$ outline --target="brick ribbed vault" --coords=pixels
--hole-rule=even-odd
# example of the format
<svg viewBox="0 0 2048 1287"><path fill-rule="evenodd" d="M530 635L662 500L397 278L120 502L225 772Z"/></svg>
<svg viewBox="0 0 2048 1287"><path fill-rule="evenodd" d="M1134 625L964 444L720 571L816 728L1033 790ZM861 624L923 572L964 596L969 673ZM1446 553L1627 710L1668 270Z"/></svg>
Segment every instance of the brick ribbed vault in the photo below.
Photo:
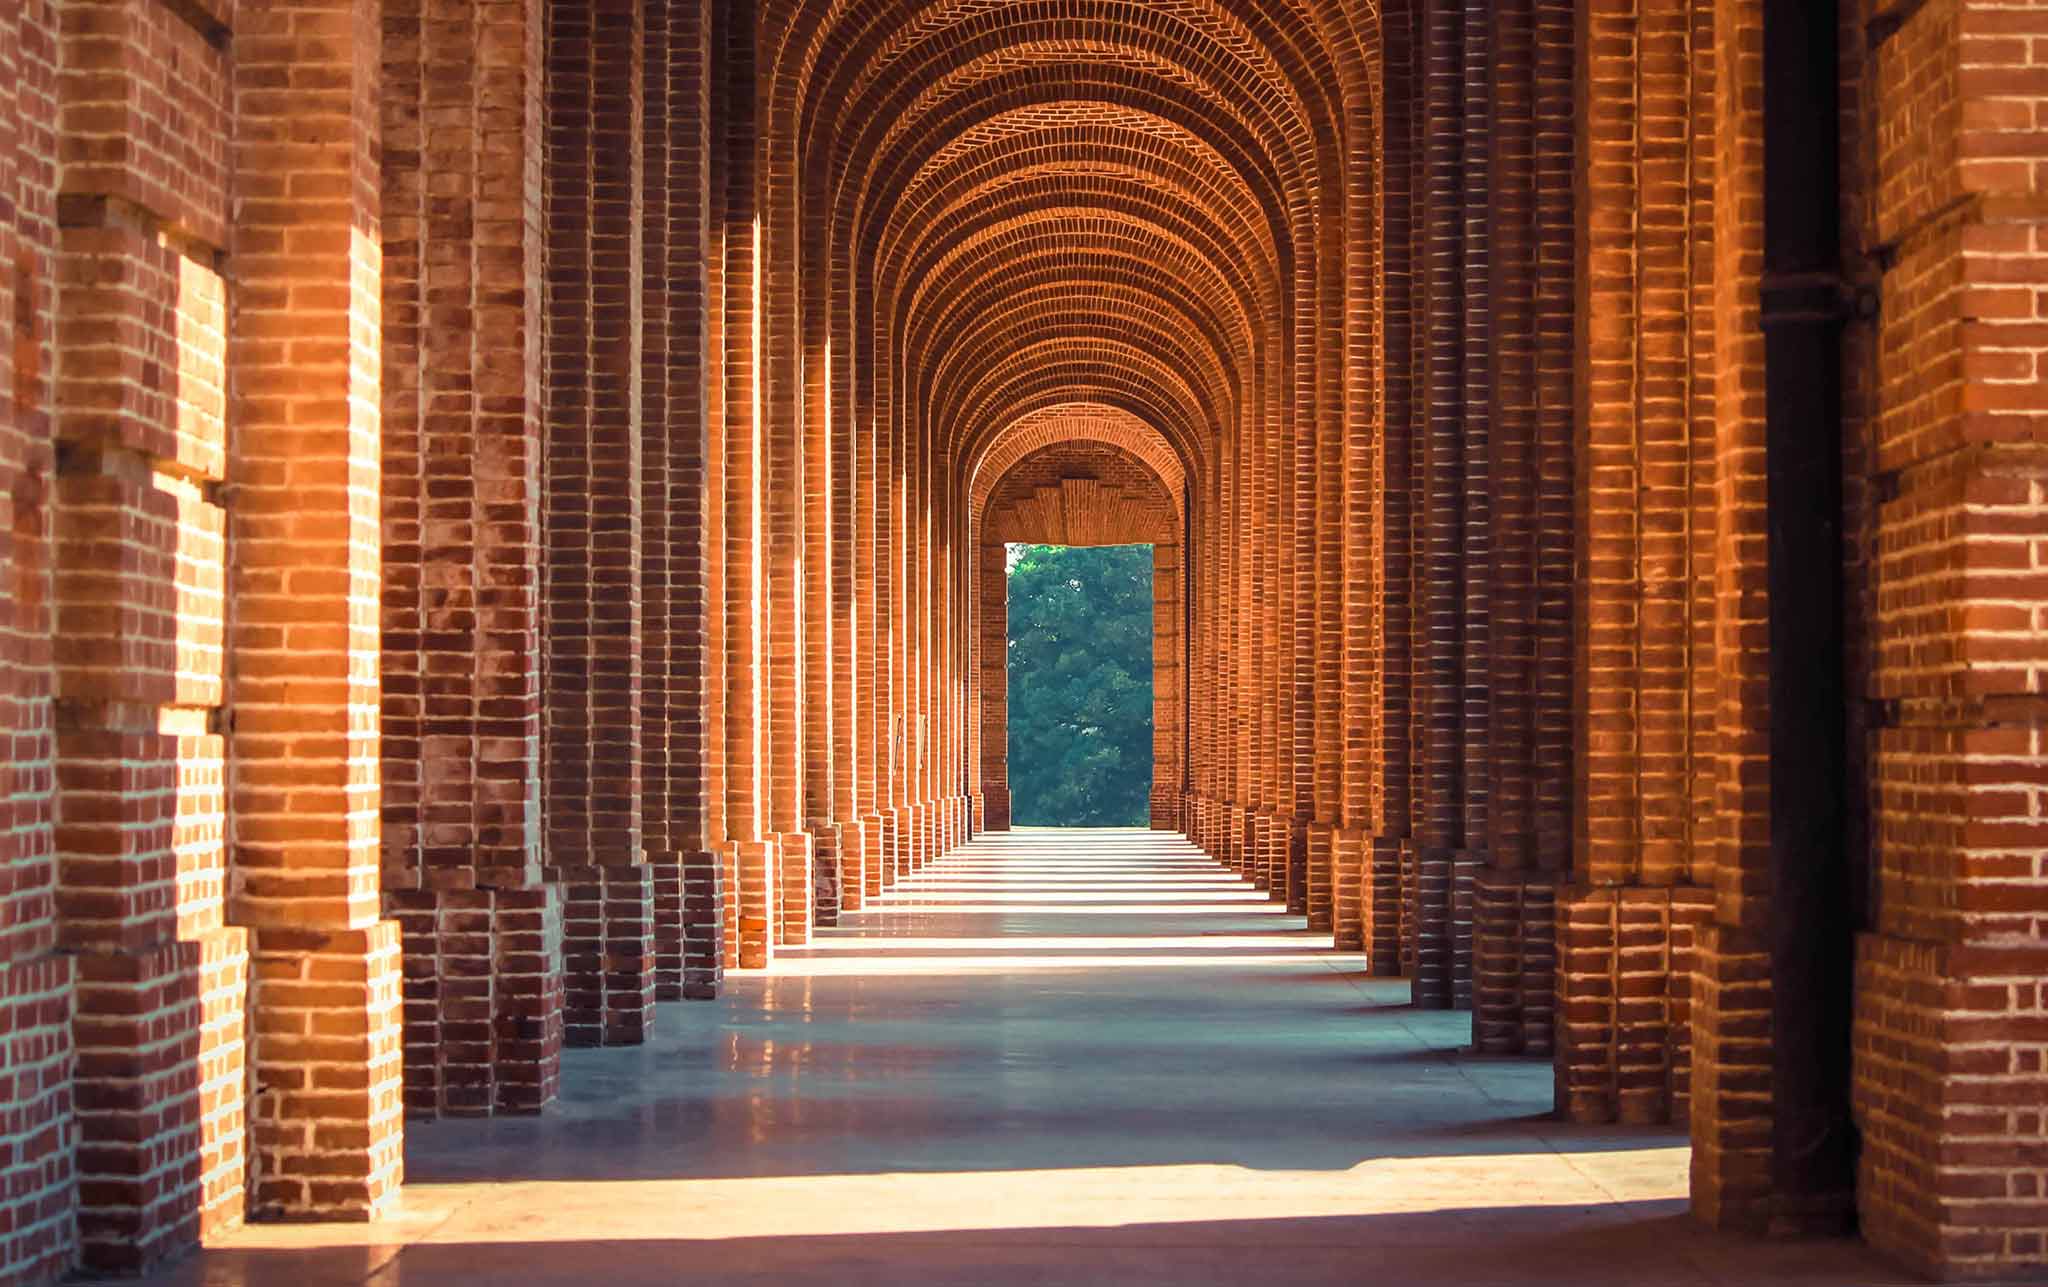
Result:
<svg viewBox="0 0 2048 1287"><path fill-rule="evenodd" d="M1156 826L1177 827L1429 1006L1470 1006L1479 1049L1554 1059L1562 1117L1691 1125L1696 1213L1725 1228L1840 1227L1853 1207L1868 1238L1928 1272L1978 1277L2048 1261L2044 668L2044 504L2042 6L2004 0L1382 0L275 0L19 0L0 14L0 464L0 1026L10 1033L0 1283L146 1265L245 1215L376 1216L400 1184L404 1115L542 1112L558 1095L564 1045L641 1042L663 1003L704 996L1008 813L1002 720L1002 542L1148 540L1158 552Z"/></svg>

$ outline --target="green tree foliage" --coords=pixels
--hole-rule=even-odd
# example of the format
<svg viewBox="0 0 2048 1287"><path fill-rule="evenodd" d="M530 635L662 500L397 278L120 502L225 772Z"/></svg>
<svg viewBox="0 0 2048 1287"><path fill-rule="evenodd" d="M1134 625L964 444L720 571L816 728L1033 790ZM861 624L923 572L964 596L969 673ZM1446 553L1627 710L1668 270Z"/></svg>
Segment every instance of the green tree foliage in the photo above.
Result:
<svg viewBox="0 0 2048 1287"><path fill-rule="evenodd" d="M1009 771L1014 823L1045 826L1133 826L1147 823L1153 762L1152 547L1145 545L1083 548L1021 544L1010 548L1008 674Z"/></svg>

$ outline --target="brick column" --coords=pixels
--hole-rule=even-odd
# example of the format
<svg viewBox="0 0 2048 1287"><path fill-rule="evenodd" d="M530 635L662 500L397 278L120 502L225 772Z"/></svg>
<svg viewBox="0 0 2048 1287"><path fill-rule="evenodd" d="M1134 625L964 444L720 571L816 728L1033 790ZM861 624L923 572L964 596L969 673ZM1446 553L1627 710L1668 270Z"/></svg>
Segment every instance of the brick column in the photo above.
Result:
<svg viewBox="0 0 2048 1287"><path fill-rule="evenodd" d="M55 456L51 410L58 196L51 185L57 153L57 9L43 2L12 6L0 14L0 176L0 303L10 342L0 348L0 572L0 736L9 753L0 757L0 863L6 870L6 920L0 926L0 1021L12 1034L12 1108L0 1147L10 1151L14 1184L0 1205L7 1226L0 1238L0 1278L51 1282L78 1263L76 1120L72 1095L74 959L57 951L55 808L51 552Z"/></svg>
<svg viewBox="0 0 2048 1287"><path fill-rule="evenodd" d="M717 199L714 236L721 253L721 416L710 450L723 466L720 520L726 689L724 696L724 877L728 887L726 965L756 968L768 965L772 951L776 846L768 825L769 787L765 757L767 640L762 608L766 600L764 501L766 438L755 397L762 322L756 310L760 253L755 74L756 6L743 0L719 0L713 5L715 145L724 177Z"/></svg>
<svg viewBox="0 0 2048 1287"><path fill-rule="evenodd" d="M541 278L541 40L539 8L525 0L480 7L434 0L428 6L387 4L383 29L384 398L383 465L383 879L388 909L404 929L407 1107L416 1114L539 1111L559 1085L563 995L560 893L542 883L540 830Z"/></svg>
<svg viewBox="0 0 2048 1287"><path fill-rule="evenodd" d="M645 29L640 0L572 0L547 5L545 207L550 282L546 356L545 571L547 875L564 896L565 1032L571 1045L632 1044L645 1039L654 997L654 875L643 854L642 555L643 208Z"/></svg>
<svg viewBox="0 0 2048 1287"><path fill-rule="evenodd" d="M713 562L708 533L715 502L707 444L714 372L708 349L712 328L709 17L706 0L648 0L646 174L652 212L643 287L649 294L643 366L660 365L663 410L643 417L643 595L647 596L650 649L644 670L660 746L647 754L666 779L664 834L650 829L646 845L657 883L656 960L658 993L663 997L713 998L721 985L725 934L721 864L712 846L720 814L716 731L722 694L722 652L714 645Z"/></svg>
<svg viewBox="0 0 2048 1287"><path fill-rule="evenodd" d="M1555 952L1555 888L1570 859L1570 838L1562 807L1570 764L1571 422L1571 9L1563 3L1511 0L1486 11L1491 52L1485 60L1489 170L1483 205L1492 376L1484 384L1490 410L1486 549L1489 555L1485 753L1467 763L1485 782L1487 799L1469 842L1485 861L1473 890L1475 1047L1498 1053L1548 1053L1551 1048Z"/></svg>
<svg viewBox="0 0 2048 1287"><path fill-rule="evenodd" d="M57 943L76 957L70 1038L76 1054L77 1235L88 1267L133 1272L190 1248L205 1228L239 1220L244 1193L247 930L226 924L222 707L226 513L219 502L228 470L225 427L228 68L213 25L195 25L157 4L90 4L67 12L60 51L56 271L16 277L18 320L54 303L61 347L48 365L32 322L17 354L22 425L56 432L54 595L34 593L21 606L55 605ZM182 186L136 150L106 150L100 130L139 136L162 129L167 113L183 118L169 161ZM28 536L41 515L21 491L17 531ZM34 269L40 257L23 245L15 263ZM30 219L49 208L28 193ZM54 373L53 401L38 385Z"/></svg>
<svg viewBox="0 0 2048 1287"><path fill-rule="evenodd" d="M986 540L980 547L977 573L980 601L977 620L981 665L981 743L983 823L991 831L1007 831L1011 828L1012 804L1009 786L1007 706L1008 695L1007 548L1001 543Z"/></svg>
<svg viewBox="0 0 2048 1287"><path fill-rule="evenodd" d="M853 681L860 697L854 713L854 736L857 752L854 806L862 827L861 883L863 901L877 896L885 886L889 840L883 811L888 807L889 731L886 596L881 587L887 574L888 516L884 491L890 463L890 436L875 414L875 357L872 345L854 346L851 301L835 300L835 308L845 310L844 348L847 353L854 508L851 558L855 617Z"/></svg>
<svg viewBox="0 0 2048 1287"><path fill-rule="evenodd" d="M1714 308L1716 227L1706 215L1716 194L1712 110L1740 98L1716 87L1712 10L1703 0L1662 0L1655 4L1579 10L1577 120L1579 311L1606 322L1577 329L1575 363L1578 578L1574 611L1578 620L1572 884L1557 893L1559 1111L1576 1120L1666 1121L1685 1109L1690 977L1726 809L1748 830L1747 803L1717 786L1740 777L1739 761L1716 757L1723 747L1747 756L1754 715L1724 682L1738 670L1715 664L1727 628L1716 614L1716 577L1750 577L1748 544L1729 548L1721 514L1742 490L1732 466L1749 467L1716 424ZM1539 398L1549 398L1548 350L1539 350ZM1544 451L1557 450L1548 420L1541 421ZM1539 57L1550 49L1538 26ZM1536 288L1554 299L1548 278Z"/></svg>
<svg viewBox="0 0 2048 1287"><path fill-rule="evenodd" d="M78 1249L76 1127L72 1086L75 958L57 951L53 679L52 553L55 461L52 408L56 295L56 194L51 183L56 160L58 11L46 0L0 10L0 305L11 343L0 347L0 738L9 752L0 759L0 863L7 873L6 916L0 926L0 1021L10 1032L12 1095L0 1146L8 1149L15 1183L0 1203L0 1277L24 1281L53 1281L76 1265Z"/></svg>
<svg viewBox="0 0 2048 1287"><path fill-rule="evenodd" d="M813 890L817 835L810 827L825 811L811 809L809 770L816 763L819 789L829 788L829 743L822 735L830 698L829 670L820 674L829 651L830 612L812 612L815 595L830 593L829 546L823 520L811 525L812 487L821 506L830 480L823 459L825 424L808 422L805 412L804 360L798 310L805 258L798 229L795 121L788 111L769 110L762 121L760 292L760 402L766 433L764 559L766 564L768 825L777 843L772 936L777 944L807 943L814 919Z"/></svg>
<svg viewBox="0 0 2048 1287"><path fill-rule="evenodd" d="M830 483L829 508L830 573L829 586L831 699L828 712L831 761L828 810L837 834L836 876L840 911L858 911L866 902L869 821L863 798L869 742L866 733L872 688L862 685L868 634L868 608L863 573L872 577L871 554L863 544L863 533L872 520L861 488L871 460L871 447L857 427L853 403L854 379L852 351L842 293L824 289L827 271L818 272L819 290L807 296L807 324L815 317L824 343L833 356L818 396L826 419ZM807 252L822 256L823 247L807 241Z"/></svg>
<svg viewBox="0 0 2048 1287"><path fill-rule="evenodd" d="M1871 147L1848 162L1874 167L1864 219L1850 226L1854 254L1886 250L1877 352L1850 373L1875 393L1874 466L1897 490L1876 511L1874 684L1891 717L1877 736L1874 766L1875 916L1858 949L1853 1083L1863 1144L1858 1200L1864 1236L1922 1272L1945 1279L2004 1277L2048 1264L2048 1190L2040 1144L2048 1078L2040 1037L2048 1018L2048 882L2041 785L2048 762L2048 650L2041 635L2048 602L2036 569L2048 532L2048 374L2040 302L2048 285L2048 210L2042 203L2043 146L2034 126L2048 53L2048 11L1961 0L1946 5L1876 5L1899 25L1883 29L1866 71L1860 134Z"/></svg>
<svg viewBox="0 0 2048 1287"><path fill-rule="evenodd" d="M1182 824L1180 805L1183 788L1186 702L1183 630L1184 607L1180 544L1161 542L1153 545L1153 744L1153 769L1149 819L1152 829L1177 830Z"/></svg>
<svg viewBox="0 0 2048 1287"><path fill-rule="evenodd" d="M1418 63L1422 97L1420 198L1426 294L1421 326L1422 355L1419 422L1418 603L1415 692L1420 751L1404 929L1412 959L1414 998L1419 1006L1449 1008L1470 983L1455 973L1455 869L1465 840L1465 638L1469 625L1465 584L1466 403L1465 364L1465 193L1463 180L1465 85L1462 6L1441 0L1424 3Z"/></svg>
<svg viewBox="0 0 2048 1287"><path fill-rule="evenodd" d="M236 532L230 562L236 609L230 646L231 862L239 879L231 919L253 929L253 1210L270 1214L364 1218L386 1211L402 1177L398 926L378 919L378 667L379 245L376 159L379 40L376 5L345 0L306 0L241 12L235 33L232 95L237 118L232 154L240 203L229 241L241 294L228 345L237 390L227 471L235 486ZM327 1087L317 1070L332 1065L354 1069L345 1088Z"/></svg>

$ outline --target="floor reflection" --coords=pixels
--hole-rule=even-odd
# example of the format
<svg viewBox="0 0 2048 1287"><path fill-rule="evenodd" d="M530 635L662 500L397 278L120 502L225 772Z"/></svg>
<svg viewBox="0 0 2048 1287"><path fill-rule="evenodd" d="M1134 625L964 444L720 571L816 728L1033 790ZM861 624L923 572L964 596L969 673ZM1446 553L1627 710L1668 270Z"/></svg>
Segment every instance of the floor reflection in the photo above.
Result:
<svg viewBox="0 0 2048 1287"><path fill-rule="evenodd" d="M1175 836L1025 831L977 840L762 971L734 975L717 1003L664 1006L646 1046L567 1052L562 1102L544 1117L422 1122L409 1127L405 1212L378 1226L254 1226L152 1281L154 1287L656 1283L1176 1284L1387 1283L1870 1287L1897 1279L1848 1243L1788 1250L1712 1237L1685 1220L1686 1140L1673 1130L1568 1128L1551 1121L1548 1063L1468 1057L1470 1015L1410 1009L1405 982L1364 977L1360 961Z"/></svg>

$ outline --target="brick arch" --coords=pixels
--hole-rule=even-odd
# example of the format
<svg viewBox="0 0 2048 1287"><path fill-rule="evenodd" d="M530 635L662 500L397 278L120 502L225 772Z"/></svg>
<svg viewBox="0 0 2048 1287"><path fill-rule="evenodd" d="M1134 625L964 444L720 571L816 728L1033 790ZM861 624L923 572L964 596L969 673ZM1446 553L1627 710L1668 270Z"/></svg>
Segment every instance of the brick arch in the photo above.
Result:
<svg viewBox="0 0 2048 1287"><path fill-rule="evenodd" d="M1007 384L992 402L1010 408L1006 415L992 417L962 439L955 457L962 485L970 488L975 476L986 477L986 468L975 463L985 458L991 442L1019 425L1069 415L1081 420L1098 418L1142 427L1139 432L1156 436L1172 462L1169 470L1161 471L1161 478L1178 477L1183 497L1204 488L1205 469L1213 469L1216 452L1205 450L1194 428L1161 414L1161 408L1129 395L1131 391L1102 382L1077 382L1071 385L1052 379ZM1138 440L1118 435L1108 438L1151 464L1151 449L1140 449Z"/></svg>
<svg viewBox="0 0 2048 1287"><path fill-rule="evenodd" d="M1167 373L1155 370L1146 353L1126 349L1121 355L1131 363L1129 370L1106 376L1098 355L1081 354L1037 360L1038 354L1017 354L1008 364L991 372L963 406L959 418L963 423L1002 422L1041 407L1080 399L1124 406L1161 428L1186 454L1199 451L1202 444L1214 441L1220 429Z"/></svg>
<svg viewBox="0 0 2048 1287"><path fill-rule="evenodd" d="M1205 310L1216 314L1218 328L1241 336L1255 321L1273 317L1282 301L1273 274L1263 267L1255 248L1210 222L1179 218L1170 212L1173 200L1107 176L1091 176L1075 184L1071 175L1047 173L1042 181L976 193L973 205L955 204L915 240L880 262L883 269L907 286L891 293L895 313L906 313L924 300L971 288L989 260L1027 240L1042 242L1056 234L1072 251L1099 244L1110 254L1137 249L1155 264L1190 274L1179 290L1204 300ZM964 277L963 285L952 286L953 277Z"/></svg>
<svg viewBox="0 0 2048 1287"><path fill-rule="evenodd" d="M798 176L800 188L768 190L769 240L799 247L807 266L765 304L771 329L794 317L809 362L797 369L791 344L768 343L806 417L832 426L833 449L815 462L887 508L888 521L834 539L850 561L886 548L871 607L850 620L901 666L951 668L968 653L943 586L972 578L970 467L991 432L1033 410L1080 399L1126 409L1156 427L1183 462L1184 521L1205 556L1194 641L1220 675L1201 736L1214 797L1244 800L1246 825L1222 826L1214 809L1199 826L1204 842L1273 874L1300 843L1304 818L1334 816L1333 775L1297 762L1281 748L1334 740L1334 712L1320 691L1313 709L1281 675L1312 668L1319 640L1342 628L1334 562L1340 464L1362 474L1378 407L1364 368L1343 346L1372 305L1378 279L1343 239L1372 220L1370 169L1378 154L1368 58L1377 17L1339 4L1252 6L1216 4L814 5L772 5L759 48L773 81L766 100L767 164ZM863 709L850 743L871 763L896 755L905 721L943 716L951 695L929 684L880 698L891 724ZM874 797L892 817L926 792L933 773L921 759ZM1217 718L1233 701L1257 714L1253 740L1226 747L1245 722ZM1347 508L1370 533L1382 512L1376 497ZM1232 647L1216 631L1225 619L1256 645ZM1377 653L1354 646L1346 664L1371 666ZM770 398L771 424L787 413L784 391ZM896 827L859 804L863 826ZM1379 703L1361 699L1360 711L1377 727Z"/></svg>
<svg viewBox="0 0 2048 1287"><path fill-rule="evenodd" d="M872 85L924 86L948 70L992 51L1061 51L1093 35L1132 47L1138 57L1174 65L1185 83L1208 88L1209 107L1258 120L1268 116L1269 106L1286 112L1267 132L1296 145L1310 133L1305 116L1334 124L1336 113L1298 49L1314 40L1290 14L1251 10L1250 22L1270 24L1258 32L1226 4L1121 6L1102 3L1085 5L1018 4L1004 7L1001 21L990 21L985 8L965 39L944 40L956 22L973 11L966 5L924 10L914 28L897 34L882 30L890 10L880 5L816 11L802 5L777 56L799 64L790 87L819 103L868 105L863 91ZM1099 50L1088 68L1105 66ZM904 114L900 104L881 120Z"/></svg>
<svg viewBox="0 0 2048 1287"><path fill-rule="evenodd" d="M970 627L970 788L986 827L1008 829L1011 813L1007 734L1007 543L1015 542L1084 545L1143 543L1153 547L1153 770L1148 816L1154 829L1177 829L1183 822L1188 727L1184 531L1177 460L1155 430L1116 409L1079 404L1020 419L1002 436L995 451L983 456L975 478L969 582L974 588Z"/></svg>
<svg viewBox="0 0 2048 1287"><path fill-rule="evenodd" d="M934 270L992 242L1002 241L1006 230L1030 221L1043 221L1054 209L1090 215L1099 223L1120 225L1119 239L1153 243L1155 262L1197 274L1187 287L1211 297L1231 330L1240 332L1277 314L1286 298L1277 264L1266 243L1212 216L1189 213L1189 189L1176 177L1173 182L1096 152L1092 167L1076 147L1076 155L1009 170L949 194L912 237L895 235L881 246L877 260L884 279L915 284L931 281ZM913 300L925 293L914 286L902 295Z"/></svg>
<svg viewBox="0 0 2048 1287"><path fill-rule="evenodd" d="M1240 497L1278 498L1273 480L1299 476L1293 425L1335 421L1329 406L1340 372L1316 317L1340 315L1342 255L1331 251L1349 190L1341 181L1341 140L1358 104L1346 100L1342 18L1297 7L1022 5L981 12L965 27L951 5L919 10L898 33L901 9L794 6L770 18L764 51L777 72L769 129L784 131L770 150L802 178L801 211L770 217L826 271L804 274L792 312L803 318L805 350L847 355L847 369L815 382L805 396L812 413L836 426L875 426L881 442L871 476L904 479L916 510L934 514L929 533L893 525L883 538L917 565L965 566L965 497L956 494L961 434L1034 405L1080 397L1135 406L1216 480L1247 478ZM1133 332L1063 315L1052 299L1059 269L1048 258L1035 311L1009 303L1011 329L990 321L963 342L941 323L910 335L911 318L939 315L922 307L921 275L905 273L882 249L926 240L954 224L950 204L925 209L910 188L944 173L976 144L959 144L990 116L1011 112L1049 125L1076 101L1113 103L1165 121L1224 160L1221 189L1187 165L1153 184L1098 184L1088 204L1125 211L1154 268L1167 261L1158 240L1196 227L1212 246L1260 246L1257 254L1207 252L1213 270L1174 274L1209 303L1185 310L1138 282L1117 296L1084 269L1067 273L1068 285L1108 301L1117 313L1177 320L1133 345L1119 342ZM1158 151L1158 128L1111 129L1094 126L1125 157ZM1085 181L1113 150L1108 146L1044 168L1046 176ZM918 625L906 656L956 652L943 625ZM1000 294L994 272L953 295L960 317ZM957 202L971 220L1002 200L996 183ZM907 613L924 591L896 588L892 571L877 598ZM848 442L832 467L838 477L859 478L862 449ZM1282 562L1258 574L1292 585L1295 542L1281 542ZM881 725L863 715L866 755L882 756ZM1026 347L1041 369L1022 370L1016 352L1023 335L1040 336ZM1225 343L1244 315L1261 341ZM1290 629L1287 646L1303 659L1311 634ZM1015 168L1016 153L989 157L991 174ZM1288 503L1286 523L1308 523L1308 507ZM1252 596L1252 601L1280 612L1280 596ZM1209 460L1223 449L1243 454L1240 461ZM1251 291L1230 276L1265 278ZM910 708L928 710L928 696L914 693ZM1175 224L1173 204L1197 216ZM1227 531L1217 519L1197 530Z"/></svg>
<svg viewBox="0 0 2048 1287"><path fill-rule="evenodd" d="M1243 400L1229 369L1213 354L1190 346L1176 324L1189 324L1169 311L1149 309L1147 296L1137 291L1117 291L1079 271L1073 279L1077 290L1091 293L1085 304L1036 299L1021 301L1030 311L989 311L951 338L952 343L925 358L930 374L910 387L944 441L952 436L947 430L1002 408L975 404L987 384L1023 364L1068 358L1116 366L1148 361L1173 375L1199 409L1205 423L1219 424L1231 419Z"/></svg>
<svg viewBox="0 0 2048 1287"><path fill-rule="evenodd" d="M1199 177L1194 192L1210 187L1223 199L1194 205L1205 218L1230 213L1263 242L1289 253L1297 232L1291 213L1300 198L1251 140L1219 128L1213 117L1194 114L1183 100L1146 81L1101 83L1040 78L1017 86L997 99L964 99L931 123L931 134L899 138L893 151L877 155L852 189L860 222L848 226L879 239L890 226L904 223L919 200L918 190L953 183L975 158L1015 151L1021 142L1044 147L1064 132L1079 132L1084 145L1073 171L1085 174L1090 164L1122 154L1145 158L1177 159L1179 167Z"/></svg>
<svg viewBox="0 0 2048 1287"><path fill-rule="evenodd" d="M1088 441L1112 445L1149 469L1173 499L1176 512L1183 510L1186 475L1184 463L1159 431L1135 415L1101 404L1072 403L1053 406L1019 417L982 445L968 459L963 472L974 507L979 509L993 490L1019 461L1045 448L1066 441Z"/></svg>

